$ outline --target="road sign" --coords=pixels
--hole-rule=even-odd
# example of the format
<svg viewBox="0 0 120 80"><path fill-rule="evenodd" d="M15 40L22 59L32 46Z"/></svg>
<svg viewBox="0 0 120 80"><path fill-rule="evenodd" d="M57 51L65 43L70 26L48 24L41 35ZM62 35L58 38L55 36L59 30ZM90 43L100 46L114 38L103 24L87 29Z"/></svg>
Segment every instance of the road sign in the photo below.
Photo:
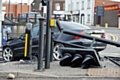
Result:
<svg viewBox="0 0 120 80"><path fill-rule="evenodd" d="M97 9L96 14L98 16L104 16L104 6L97 6L96 9Z"/></svg>

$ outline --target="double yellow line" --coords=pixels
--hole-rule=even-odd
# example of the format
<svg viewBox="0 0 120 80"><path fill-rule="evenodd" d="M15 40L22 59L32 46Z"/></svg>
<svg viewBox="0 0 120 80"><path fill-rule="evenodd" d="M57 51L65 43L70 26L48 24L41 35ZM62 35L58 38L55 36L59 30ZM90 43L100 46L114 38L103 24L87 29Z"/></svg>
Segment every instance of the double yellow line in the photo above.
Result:
<svg viewBox="0 0 120 80"><path fill-rule="evenodd" d="M110 33L106 33L111 36L113 41L118 41L118 36L114 34Z"/></svg>

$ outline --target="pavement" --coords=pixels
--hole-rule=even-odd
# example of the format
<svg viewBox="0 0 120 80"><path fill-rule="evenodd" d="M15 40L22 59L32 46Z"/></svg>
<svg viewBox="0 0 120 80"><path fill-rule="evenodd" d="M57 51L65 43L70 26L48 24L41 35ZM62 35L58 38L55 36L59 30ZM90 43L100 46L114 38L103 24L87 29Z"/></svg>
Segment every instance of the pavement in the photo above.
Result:
<svg viewBox="0 0 120 80"><path fill-rule="evenodd" d="M43 77L52 78L73 78L78 77L76 78L81 78L86 77L84 78L91 77L98 77L103 78L103 77L107 78L105 77L111 78L109 77L116 78L120 78L120 67L110 61L102 57L103 56L103 54L101 55L102 59L102 61L100 61L100 62L102 66L100 69L100 67L96 68L93 68L83 69L79 67L80 68L73 68L69 66L64 67L59 65L59 61L52 61L50 64L50 69L44 69L44 63L45 63L43 60L43 69L39 70L38 69L38 65L37 61L33 61L28 63L21 63L21 61L3 62L5 61L0 60L0 77L5 77L10 73L15 75L16 77L21 78L21 77L24 78L42 78L40 77L45 78ZM120 56L118 53L117 55L114 56Z"/></svg>
<svg viewBox="0 0 120 80"><path fill-rule="evenodd" d="M104 79L108 78L112 78L113 80L118 79L120 79L120 67L107 59L103 58L105 56L104 54L100 54L100 55L102 58L102 60L100 62L102 67L98 67L96 68L94 67L86 69L83 69L79 67L77 68L73 68L69 66L65 66L65 67L59 65L59 62L61 61L52 61L50 64L50 69L44 69L45 62L43 60L43 69L39 70L38 69L38 65L37 61L32 61L28 63L21 63L21 61L17 61L7 62L2 61L2 57L1 59L0 57L0 77L7 77L9 73L14 74L16 77L21 78L21 77L24 78L47 78L45 77L50 78L77 78L75 77L80 78L92 78L90 77L94 78L95 77ZM109 56L114 56L116 57L120 56L120 53L116 54L112 53L114 54ZM108 53L107 55L109 55ZM1 51L0 53L1 54ZM0 56L1 57L1 55Z"/></svg>

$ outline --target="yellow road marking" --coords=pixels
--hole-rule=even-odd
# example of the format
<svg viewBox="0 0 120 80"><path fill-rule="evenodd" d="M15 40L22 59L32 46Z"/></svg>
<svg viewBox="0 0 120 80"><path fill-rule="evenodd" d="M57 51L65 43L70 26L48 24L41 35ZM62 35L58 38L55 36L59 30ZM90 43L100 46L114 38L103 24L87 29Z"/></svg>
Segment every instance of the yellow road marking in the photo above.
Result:
<svg viewBox="0 0 120 80"><path fill-rule="evenodd" d="M112 36L113 40L112 38L113 41L118 41L118 36L114 34L110 33L106 33L111 36Z"/></svg>

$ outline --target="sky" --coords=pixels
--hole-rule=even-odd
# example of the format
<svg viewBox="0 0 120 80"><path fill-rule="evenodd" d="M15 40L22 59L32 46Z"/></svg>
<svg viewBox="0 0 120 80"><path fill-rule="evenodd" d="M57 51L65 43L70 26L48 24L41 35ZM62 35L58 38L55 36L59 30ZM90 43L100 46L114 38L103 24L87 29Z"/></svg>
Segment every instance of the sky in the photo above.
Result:
<svg viewBox="0 0 120 80"><path fill-rule="evenodd" d="M110 0L113 1L120 2L120 0Z"/></svg>
<svg viewBox="0 0 120 80"><path fill-rule="evenodd" d="M11 3L21 3L21 2L22 1L22 3L28 3L31 4L33 0L15 0L10 0ZM9 0L2 0L2 2L7 2L5 1L9 2Z"/></svg>

